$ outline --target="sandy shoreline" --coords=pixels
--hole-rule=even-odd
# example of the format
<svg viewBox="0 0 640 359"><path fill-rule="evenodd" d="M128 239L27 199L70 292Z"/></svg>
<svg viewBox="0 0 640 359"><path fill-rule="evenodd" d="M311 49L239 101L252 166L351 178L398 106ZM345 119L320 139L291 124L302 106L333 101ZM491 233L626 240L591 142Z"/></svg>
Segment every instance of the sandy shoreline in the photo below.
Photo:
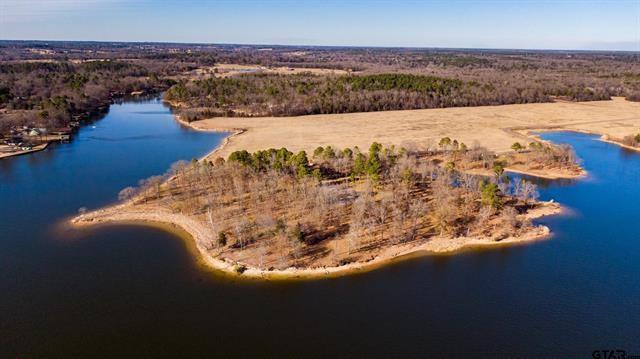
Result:
<svg viewBox="0 0 640 359"><path fill-rule="evenodd" d="M350 263L342 266L311 268L296 268L292 267L282 270L264 270L241 263L227 261L213 257L205 245L212 242L213 232L206 224L184 215L173 213L159 207L133 206L129 202L102 209L75 217L70 221L73 226L87 226L114 223L133 223L153 226L159 224L169 225L178 228L188 234L197 251L202 263L209 268L227 275L245 278L268 280L289 279L315 279L341 276L369 271L397 261L418 256L455 254L459 252L476 248L485 248L528 243L549 238L551 233L547 226L536 226L524 235L516 237L509 237L499 241L488 238L470 237L449 238L445 237L436 237L417 243L401 244L388 247L379 255L369 261ZM530 211L525 217L531 219L560 214L563 208L555 202L541 202L542 207ZM237 265L246 265L246 269L241 275L236 272Z"/></svg>
<svg viewBox="0 0 640 359"><path fill-rule="evenodd" d="M640 152L640 147L636 147L630 146L614 140L608 139L607 139L605 135L604 135L600 137L600 141L616 145L625 149Z"/></svg>
<svg viewBox="0 0 640 359"><path fill-rule="evenodd" d="M201 161L207 159L212 159L216 157L219 157L219 153L222 149L226 148L233 137L243 134L246 130L241 128L219 129L211 128L213 129L204 129L198 128L194 126L189 122L185 121L180 115L174 115L174 117L178 123L193 130L203 132L228 133L229 135L225 137L223 141L209 152L198 159ZM174 106L170 104L172 103L167 102L169 105Z"/></svg>
<svg viewBox="0 0 640 359"><path fill-rule="evenodd" d="M613 139L607 134L587 130L573 129L553 129L545 128L543 129L528 129L524 130L527 136L535 139L541 142L550 143L549 141L543 140L535 133L550 132L571 132L589 135L594 135L599 136L598 141L604 142L616 145L623 148L636 151L640 151L640 147L635 147L627 145L623 143L618 139Z"/></svg>
<svg viewBox="0 0 640 359"><path fill-rule="evenodd" d="M508 173L520 174L535 177L551 180L566 179L574 179L583 178L588 175L587 171L583 169L579 174L570 174L562 173L551 171L533 171L521 170L507 167L503 170Z"/></svg>

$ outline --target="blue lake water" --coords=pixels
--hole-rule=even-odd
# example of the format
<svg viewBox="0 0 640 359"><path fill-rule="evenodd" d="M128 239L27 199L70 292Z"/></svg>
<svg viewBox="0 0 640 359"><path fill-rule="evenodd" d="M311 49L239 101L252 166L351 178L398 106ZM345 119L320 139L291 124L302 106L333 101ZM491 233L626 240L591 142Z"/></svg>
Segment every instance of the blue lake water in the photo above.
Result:
<svg viewBox="0 0 640 359"><path fill-rule="evenodd" d="M151 175L163 173L173 161L201 156L221 142L224 135L190 131L174 121L168 109L156 100L113 105L105 118L81 129L73 141L39 153L0 161L0 357L147 357L151 356L208 357L497 357L590 357L596 349L624 349L630 354L640 354L640 210L640 155L577 133L548 133L543 138L573 145L590 177L574 181L539 181L542 199L554 199L571 209L567 215L542 219L554 232L553 239L529 245L467 252L460 255L416 258L365 274L320 281L277 283L230 281L205 272L196 264L183 241L158 229L120 225L73 233L58 230L58 224L82 207L96 208L115 201L119 190Z"/></svg>

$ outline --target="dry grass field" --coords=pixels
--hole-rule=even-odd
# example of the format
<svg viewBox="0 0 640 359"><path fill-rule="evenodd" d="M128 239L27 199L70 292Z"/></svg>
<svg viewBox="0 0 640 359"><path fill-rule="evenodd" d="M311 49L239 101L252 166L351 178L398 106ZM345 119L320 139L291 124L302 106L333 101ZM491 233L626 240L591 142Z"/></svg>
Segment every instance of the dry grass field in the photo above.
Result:
<svg viewBox="0 0 640 359"><path fill-rule="evenodd" d="M318 68L312 68L274 67L269 67L261 65L224 64L217 64L214 66L202 67L192 71L188 74L193 78L197 78L201 76L212 75L222 78L240 75L250 73L279 74L296 74L307 73L317 75L343 75L348 73L347 71L338 69Z"/></svg>
<svg viewBox="0 0 640 359"><path fill-rule="evenodd" d="M545 129L582 131L619 138L640 132L640 103L627 101L622 98L615 98L610 101L578 102L564 102L457 108L320 115L292 117L248 118L214 118L190 123L194 128L205 130L245 130L241 134L231 137L225 146L212 153L213 157L227 157L231 152L244 149L250 152L263 149L285 147L293 151L303 150L311 151L318 146L331 145L340 148L358 146L365 149L374 141L389 145L403 145L412 143L420 145L435 145L439 139L446 136L457 139L469 145L479 144L499 153L509 151L512 144L517 141L528 143L529 139L524 134L528 130Z"/></svg>

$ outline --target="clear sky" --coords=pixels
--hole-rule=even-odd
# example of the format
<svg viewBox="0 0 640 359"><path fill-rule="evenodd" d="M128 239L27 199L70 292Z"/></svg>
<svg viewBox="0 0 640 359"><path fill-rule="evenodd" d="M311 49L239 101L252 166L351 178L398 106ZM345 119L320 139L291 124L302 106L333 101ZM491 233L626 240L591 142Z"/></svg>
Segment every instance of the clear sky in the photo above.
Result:
<svg viewBox="0 0 640 359"><path fill-rule="evenodd" d="M535 1L523 0L442 0L438 1L416 0L210 0L0 0L0 39L83 40L268 44L380 46L570 49L640 50L640 0L610 0L606 1L550 0Z"/></svg>

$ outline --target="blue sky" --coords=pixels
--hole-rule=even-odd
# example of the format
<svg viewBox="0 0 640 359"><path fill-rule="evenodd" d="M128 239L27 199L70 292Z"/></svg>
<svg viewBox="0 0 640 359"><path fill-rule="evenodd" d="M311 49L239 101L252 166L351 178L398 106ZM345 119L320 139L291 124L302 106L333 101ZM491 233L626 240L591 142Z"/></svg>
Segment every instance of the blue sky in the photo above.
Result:
<svg viewBox="0 0 640 359"><path fill-rule="evenodd" d="M640 50L640 0L579 1L575 0L547 0L539 1L517 0L451 0L447 1L407 0L298 0L214 0L0 0L0 39L85 40L223 43L323 45L505 48Z"/></svg>

